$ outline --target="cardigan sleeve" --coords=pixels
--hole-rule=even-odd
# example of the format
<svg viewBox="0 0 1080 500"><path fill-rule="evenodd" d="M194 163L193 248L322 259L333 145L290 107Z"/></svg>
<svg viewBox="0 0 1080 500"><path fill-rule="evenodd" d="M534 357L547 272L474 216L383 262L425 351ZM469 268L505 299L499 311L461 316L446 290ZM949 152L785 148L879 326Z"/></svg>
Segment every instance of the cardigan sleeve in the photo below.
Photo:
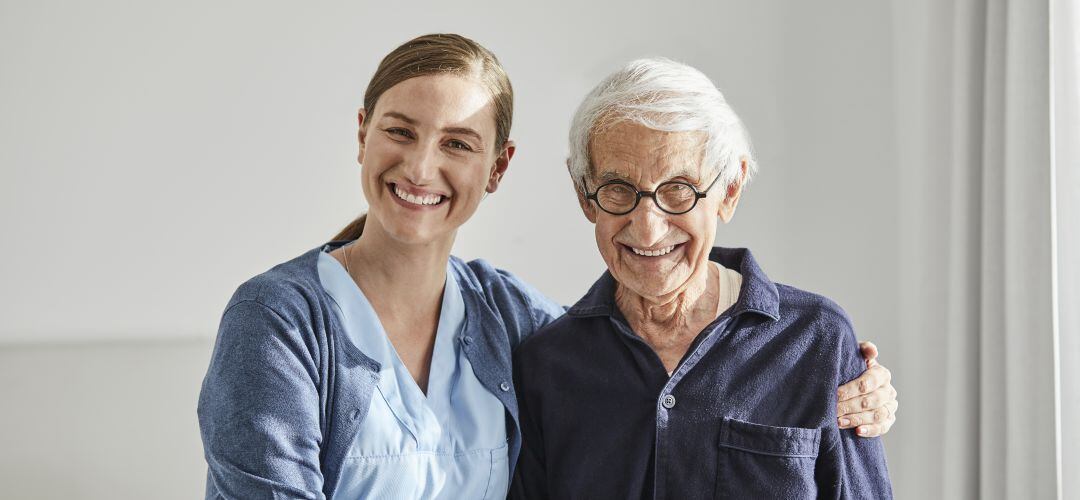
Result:
<svg viewBox="0 0 1080 500"><path fill-rule="evenodd" d="M242 300L232 304L224 313L207 373L199 396L198 416L208 470L206 498L271 498L324 499L323 478L320 466L320 448L322 439L318 386L319 376L317 360L297 329L271 308L255 300Z"/></svg>
<svg viewBox="0 0 1080 500"><path fill-rule="evenodd" d="M467 262L467 267L475 276L489 305L502 316L512 350L536 331L564 314L566 309L512 273L496 268L482 258Z"/></svg>

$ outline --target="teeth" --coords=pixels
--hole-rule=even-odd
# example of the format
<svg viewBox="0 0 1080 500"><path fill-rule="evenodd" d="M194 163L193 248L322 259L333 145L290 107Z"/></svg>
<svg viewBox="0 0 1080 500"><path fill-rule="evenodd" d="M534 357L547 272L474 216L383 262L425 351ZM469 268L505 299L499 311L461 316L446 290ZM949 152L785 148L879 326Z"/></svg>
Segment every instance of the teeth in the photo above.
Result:
<svg viewBox="0 0 1080 500"><path fill-rule="evenodd" d="M443 197L439 195L433 194L422 196L416 196L408 193L395 185L394 192L400 198L410 203L421 205L434 205L439 203L442 201Z"/></svg>
<svg viewBox="0 0 1080 500"><path fill-rule="evenodd" d="M666 247L655 250L642 250L632 247L630 247L635 254L639 255L652 257L664 255L670 253L674 249L676 245L672 245L667 247Z"/></svg>

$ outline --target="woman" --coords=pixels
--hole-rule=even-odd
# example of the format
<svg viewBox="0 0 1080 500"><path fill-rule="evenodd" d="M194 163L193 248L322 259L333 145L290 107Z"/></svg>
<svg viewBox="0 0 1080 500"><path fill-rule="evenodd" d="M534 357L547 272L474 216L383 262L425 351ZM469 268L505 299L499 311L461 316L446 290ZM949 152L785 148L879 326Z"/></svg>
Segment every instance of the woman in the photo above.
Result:
<svg viewBox="0 0 1080 500"><path fill-rule="evenodd" d="M359 116L359 159L369 213L349 226L332 242L277 266L241 285L225 310L199 402L199 420L208 465L207 498L385 498L504 498L520 448L516 395L512 383L510 352L522 339L563 313L562 308L513 276L481 261L465 262L449 255L457 229L473 215L484 194L496 192L516 149L509 139L513 90L496 57L475 42L456 35L426 35L407 42L384 58L369 84ZM868 379L868 401L892 401L894 395L883 368L875 367Z"/></svg>

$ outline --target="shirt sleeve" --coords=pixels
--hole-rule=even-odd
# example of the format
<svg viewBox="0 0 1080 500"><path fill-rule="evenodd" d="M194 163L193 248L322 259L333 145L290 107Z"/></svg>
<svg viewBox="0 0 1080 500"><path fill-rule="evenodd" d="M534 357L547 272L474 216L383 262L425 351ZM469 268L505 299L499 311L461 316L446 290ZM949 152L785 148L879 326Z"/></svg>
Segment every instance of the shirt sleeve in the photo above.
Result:
<svg viewBox="0 0 1080 500"><path fill-rule="evenodd" d="M223 315L211 360L199 397L198 416L208 470L206 498L270 498L323 499L323 480L319 457L321 437L318 385L318 362L298 331L276 312L259 302L245 300L233 304Z"/></svg>
<svg viewBox="0 0 1080 500"><path fill-rule="evenodd" d="M880 437L868 438L858 437L854 429L839 429L835 413L828 428L823 429L820 463L818 470L819 496L849 499L891 499L893 496L884 447ZM840 376L837 386L857 378L865 368L865 363L859 350L854 330L848 317L841 311L837 325L842 335L839 352ZM834 391L833 408L836 403Z"/></svg>

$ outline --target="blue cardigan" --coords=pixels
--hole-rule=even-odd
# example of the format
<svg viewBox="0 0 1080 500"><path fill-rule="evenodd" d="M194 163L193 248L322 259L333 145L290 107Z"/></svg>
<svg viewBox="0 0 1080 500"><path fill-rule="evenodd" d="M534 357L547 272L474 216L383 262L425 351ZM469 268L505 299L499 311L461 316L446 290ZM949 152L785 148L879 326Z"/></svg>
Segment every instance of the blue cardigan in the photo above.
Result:
<svg viewBox="0 0 1080 500"><path fill-rule="evenodd" d="M208 469L206 498L292 498L315 499L333 497L338 484L342 462L365 416L378 376L379 365L350 342L317 275L318 254L348 242L332 242L273 268L240 285L226 307L198 404L198 416ZM451 256L452 277L460 284L467 313L459 340L481 383L505 406L511 476L521 448L517 400L512 381L511 351L527 336L564 313L564 309L512 275L481 260L467 262Z"/></svg>

